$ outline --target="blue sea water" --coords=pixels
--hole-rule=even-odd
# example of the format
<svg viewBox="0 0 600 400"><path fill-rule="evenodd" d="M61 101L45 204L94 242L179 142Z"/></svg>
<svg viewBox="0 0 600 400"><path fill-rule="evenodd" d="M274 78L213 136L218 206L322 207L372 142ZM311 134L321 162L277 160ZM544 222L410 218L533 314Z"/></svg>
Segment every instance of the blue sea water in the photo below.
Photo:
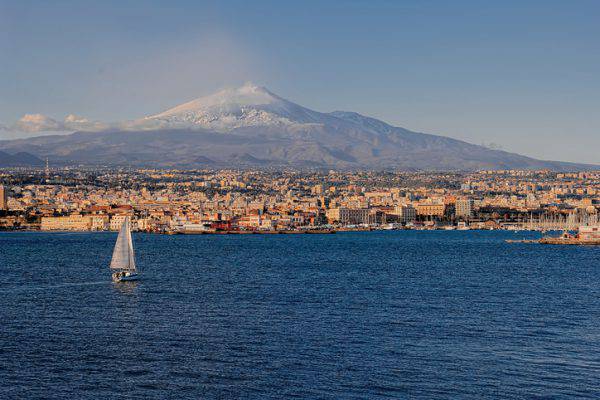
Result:
<svg viewBox="0 0 600 400"><path fill-rule="evenodd" d="M531 233L460 231L396 231L305 235L227 235L175 236L133 234L139 264L145 274L142 282L111 284L108 266L116 233L0 233L0 399L62 398L67 399L271 399L294 398L324 399L445 398L598 398L600 394L600 247L552 246L504 243L505 239L533 237Z"/></svg>

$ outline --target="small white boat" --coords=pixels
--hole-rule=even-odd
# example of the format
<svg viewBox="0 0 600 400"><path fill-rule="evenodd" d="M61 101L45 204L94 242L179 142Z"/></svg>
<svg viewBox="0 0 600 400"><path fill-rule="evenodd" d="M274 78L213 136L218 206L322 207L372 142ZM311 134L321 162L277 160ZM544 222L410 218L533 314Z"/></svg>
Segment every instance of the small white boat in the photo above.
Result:
<svg viewBox="0 0 600 400"><path fill-rule="evenodd" d="M110 266L110 269L115 270L112 274L112 278L114 282L122 282L139 280L140 275L135 264L135 259L129 217L126 217L123 223L116 241Z"/></svg>

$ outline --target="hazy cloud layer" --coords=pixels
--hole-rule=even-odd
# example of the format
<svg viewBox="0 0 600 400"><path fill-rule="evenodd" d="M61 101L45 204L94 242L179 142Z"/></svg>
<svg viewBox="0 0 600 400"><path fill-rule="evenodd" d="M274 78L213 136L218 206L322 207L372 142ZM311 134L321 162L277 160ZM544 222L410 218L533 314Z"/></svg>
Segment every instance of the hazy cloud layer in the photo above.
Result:
<svg viewBox="0 0 600 400"><path fill-rule="evenodd" d="M96 121L92 121L84 117L71 114L66 116L62 121L53 118L42 114L25 114L15 123L11 125L4 125L0 124L0 139L10 139L61 133L70 133L76 131L101 131L118 126Z"/></svg>
<svg viewBox="0 0 600 400"><path fill-rule="evenodd" d="M53 134L66 134L78 131L98 132L111 129L126 130L151 130L165 128L189 128L190 124L176 124L165 121L149 119L145 118L111 123L107 123L98 121L92 121L84 117L71 114L66 116L62 121L53 118L42 114L25 114L15 123L11 125L4 125L0 124L0 139L14 139Z"/></svg>
<svg viewBox="0 0 600 400"><path fill-rule="evenodd" d="M48 116L41 114L25 114L12 127L4 128L7 130L26 133L49 132L58 132L82 130L91 131L97 131L107 129L110 125L95 121L91 121L83 117L70 114L62 121L56 120Z"/></svg>

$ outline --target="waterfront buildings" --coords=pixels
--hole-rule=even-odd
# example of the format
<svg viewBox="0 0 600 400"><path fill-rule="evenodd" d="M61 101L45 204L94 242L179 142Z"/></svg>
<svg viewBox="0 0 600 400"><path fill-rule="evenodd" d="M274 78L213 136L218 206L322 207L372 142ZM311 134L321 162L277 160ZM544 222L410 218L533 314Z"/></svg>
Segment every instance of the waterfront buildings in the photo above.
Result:
<svg viewBox="0 0 600 400"><path fill-rule="evenodd" d="M446 204L432 204L424 203L422 204L416 204L416 212L418 216L430 218L443 218L446 208Z"/></svg>
<svg viewBox="0 0 600 400"><path fill-rule="evenodd" d="M396 215L398 215L399 218L399 222L407 223L416 221L417 217L417 212L415 208L413 206L409 205L399 205L395 207L395 211Z"/></svg>
<svg viewBox="0 0 600 400"><path fill-rule="evenodd" d="M56 230L87 231L92 230L92 216L86 216L79 214L71 214L71 215L56 217L41 217L41 230Z"/></svg>
<svg viewBox="0 0 600 400"><path fill-rule="evenodd" d="M467 198L456 199L455 206L455 213L456 217L463 218L467 219L471 217L473 212L474 207L474 203L473 199Z"/></svg>
<svg viewBox="0 0 600 400"><path fill-rule="evenodd" d="M522 227L542 229L590 225L597 221L600 207L600 173L570 174L545 171L482 171L474 173L380 172L229 170L201 170L197 171L108 169L92 170L69 168L56 168L49 172L34 170L0 170L0 181L3 185L0 200L5 210L0 213L0 229L87 230L118 230L126 216L131 216L133 229L156 232L229 230L268 231L352 226L373 227L387 225L434 228L458 226L476 228ZM10 198L5 195L10 190Z"/></svg>
<svg viewBox="0 0 600 400"><path fill-rule="evenodd" d="M600 241L600 227L596 225L597 226L583 226L579 227L578 231L579 239L583 240L584 241Z"/></svg>
<svg viewBox="0 0 600 400"><path fill-rule="evenodd" d="M368 224L374 221L374 217L372 220L370 210L367 208L362 208L352 209L343 207L339 209L339 223L342 225L355 225Z"/></svg>

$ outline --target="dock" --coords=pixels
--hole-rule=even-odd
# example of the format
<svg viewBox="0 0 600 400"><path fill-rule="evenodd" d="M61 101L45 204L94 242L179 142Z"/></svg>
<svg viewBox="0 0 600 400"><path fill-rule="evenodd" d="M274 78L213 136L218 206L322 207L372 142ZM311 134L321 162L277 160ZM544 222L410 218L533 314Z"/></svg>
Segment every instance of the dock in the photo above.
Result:
<svg viewBox="0 0 600 400"><path fill-rule="evenodd" d="M576 238L549 237L533 240L529 239L523 240L506 240L505 243L515 243L538 244L561 245L583 245L587 246L594 245L600 245L600 240L584 240Z"/></svg>
<svg viewBox="0 0 600 400"><path fill-rule="evenodd" d="M600 240L595 239L591 240L586 240L578 238L564 238L560 237L556 238L552 238L548 237L549 238L543 238L539 240L539 244L563 245L587 245L585 246L594 245L600 245Z"/></svg>

